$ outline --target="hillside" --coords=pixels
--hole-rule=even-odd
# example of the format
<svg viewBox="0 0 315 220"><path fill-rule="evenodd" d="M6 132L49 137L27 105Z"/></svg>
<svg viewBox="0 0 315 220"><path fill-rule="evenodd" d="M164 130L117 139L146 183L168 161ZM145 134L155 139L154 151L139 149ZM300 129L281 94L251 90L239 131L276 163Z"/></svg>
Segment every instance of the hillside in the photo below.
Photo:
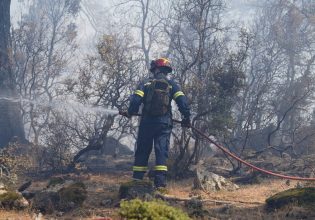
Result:
<svg viewBox="0 0 315 220"><path fill-rule="evenodd" d="M218 191L208 192L192 189L194 178L191 177L177 181L171 180L167 187L168 193L164 196L174 198L169 200L168 205L178 207L190 214L192 219L313 219L315 216L315 210L292 205L273 211L266 209L265 200L276 193L299 186L306 183L299 183L296 181L289 181L278 179L263 178L259 183L251 184L239 184L240 189L233 191ZM104 165L103 172L99 172L99 168L97 172L85 172L60 175L62 174L41 178L34 178L29 191L40 191L46 188L49 181L53 178L61 178L67 181L80 181L84 183L87 188L87 197L81 207L76 208L69 211L54 211L48 214L43 214L30 208L23 211L1 210L1 219L105 219L106 216L109 219L121 219L118 214L119 210L119 199L118 197L120 184L130 181L131 172L124 169L115 168L117 170L109 169ZM202 201L202 207L193 205L189 201L193 198L198 198L198 201ZM129 157L129 159L120 159L117 163L125 163L133 157Z"/></svg>

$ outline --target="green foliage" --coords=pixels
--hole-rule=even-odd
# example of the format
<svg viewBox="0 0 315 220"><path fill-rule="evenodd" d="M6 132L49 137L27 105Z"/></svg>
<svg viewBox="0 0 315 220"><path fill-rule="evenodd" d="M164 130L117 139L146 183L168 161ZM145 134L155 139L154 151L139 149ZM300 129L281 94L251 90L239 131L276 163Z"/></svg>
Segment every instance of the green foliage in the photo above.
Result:
<svg viewBox="0 0 315 220"><path fill-rule="evenodd" d="M185 213L181 210L170 206L163 202L158 200L156 201L145 202L138 199L133 200L121 202L121 207L119 212L120 216L124 218L124 219L133 220L141 219L150 220L188 220L190 219L186 213Z"/></svg>
<svg viewBox="0 0 315 220"><path fill-rule="evenodd" d="M5 193L0 195L0 203L2 207L8 208L12 208L14 205L15 201L16 201L22 198L22 196L16 192L12 191L9 191Z"/></svg>
<svg viewBox="0 0 315 220"><path fill-rule="evenodd" d="M310 187L306 188L295 188L284 191L276 194L266 200L267 206L269 208L273 209L280 208L284 206L292 203L307 207L310 207L315 205L315 188L313 187Z"/></svg>
<svg viewBox="0 0 315 220"><path fill-rule="evenodd" d="M240 58L241 54L233 54L225 61L224 65L218 67L210 77L209 82L209 86L208 88L211 100L211 111L209 112L210 122L211 126L210 133L214 133L218 135L223 132L226 132L227 128L231 128L234 123L232 115L232 108L235 103L237 95L244 86L245 75L240 65L242 58Z"/></svg>
<svg viewBox="0 0 315 220"><path fill-rule="evenodd" d="M11 202L11 201L13 202L18 199L22 198L22 196L21 195L17 193L12 191L9 191L5 193L0 195L0 202L3 203Z"/></svg>

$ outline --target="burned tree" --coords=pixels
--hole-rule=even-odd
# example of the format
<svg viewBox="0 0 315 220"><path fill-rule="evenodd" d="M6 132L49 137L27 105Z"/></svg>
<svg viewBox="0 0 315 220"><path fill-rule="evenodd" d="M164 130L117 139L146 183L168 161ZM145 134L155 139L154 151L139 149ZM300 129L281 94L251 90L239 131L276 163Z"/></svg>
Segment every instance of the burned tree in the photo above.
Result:
<svg viewBox="0 0 315 220"><path fill-rule="evenodd" d="M174 25L168 28L171 40L169 49L173 63L175 63L177 71L176 77L182 86L184 91L190 99L192 111L194 114L192 120L194 126L201 128L201 130L209 134L214 135L221 140L228 135L230 129L233 125L232 108L235 103L235 98L243 84L244 75L243 72L243 64L246 57L247 48L246 43L239 51L231 52L227 46L229 42L225 36L230 29L222 24L221 18L224 8L223 1L189 1L181 1L175 8L176 14ZM175 141L175 159L173 168L177 175L181 175L187 170L190 165L195 164L201 159L202 155L208 144L204 143L202 139L194 134L183 130L174 133Z"/></svg>
<svg viewBox="0 0 315 220"><path fill-rule="evenodd" d="M70 121L67 128L75 132L77 143L74 147L76 150L71 166L75 165L82 155L93 150L103 150L112 146L106 146L107 137L110 135L120 138L127 133L132 133L132 127L129 121L121 117L116 117L117 113L112 115L111 112L103 111L100 109L121 109L126 107L129 96L133 88L134 83L138 76L139 62L135 61L139 58L133 54L133 43L127 32L118 34L116 33L104 35L100 40L97 46L97 55L87 56L84 63L80 66L78 79L68 79L68 88L71 94L75 95L80 103L99 108L100 112L84 112L77 108L74 120Z"/></svg>
<svg viewBox="0 0 315 220"><path fill-rule="evenodd" d="M5 99L8 98L17 98L16 85L13 74L12 69L12 53L10 31L10 0L5 0L0 2L0 147L6 146L11 139L15 136L19 138L24 142L24 128L22 123L21 112L19 103Z"/></svg>
<svg viewBox="0 0 315 220"><path fill-rule="evenodd" d="M233 145L236 145L241 152L246 148L250 148L262 152L266 149L272 149L280 153L290 149L292 154L304 151L298 146L314 135L314 128L310 129L306 132L305 127L311 127L309 122L312 112L312 107L314 91L314 80L313 67L315 59L314 52L314 25L312 18L315 12L311 10L312 3L303 2L299 3L291 3L281 0L272 2L268 1L260 11L248 33L251 39L248 63L246 71L246 86L239 96L240 100L235 107L237 122L233 132L234 136L231 140Z"/></svg>
<svg viewBox="0 0 315 220"><path fill-rule="evenodd" d="M49 106L60 94L58 87L60 83L59 77L64 73L67 66L70 62L76 48L75 40L76 36L76 29L75 18L79 10L79 0L72 0L70 1L34 1L27 12L21 18L17 26L13 31L13 68L18 94L28 101L23 103L23 118L27 134L29 140L36 145L40 145L40 137L51 117L52 110Z"/></svg>

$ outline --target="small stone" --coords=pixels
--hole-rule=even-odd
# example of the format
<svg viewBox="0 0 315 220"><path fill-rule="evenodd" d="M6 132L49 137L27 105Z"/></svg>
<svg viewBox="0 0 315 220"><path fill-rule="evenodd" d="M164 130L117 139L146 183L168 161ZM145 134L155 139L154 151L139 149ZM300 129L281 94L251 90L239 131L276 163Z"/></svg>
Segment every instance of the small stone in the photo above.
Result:
<svg viewBox="0 0 315 220"><path fill-rule="evenodd" d="M0 195L4 195L3 194L7 193L7 190L4 189L0 189Z"/></svg>
<svg viewBox="0 0 315 220"><path fill-rule="evenodd" d="M72 201L68 203L69 208L71 208L71 209L75 207L75 203Z"/></svg>
<svg viewBox="0 0 315 220"><path fill-rule="evenodd" d="M35 220L42 220L43 218L43 214L42 213L38 213L38 214L35 218Z"/></svg>
<svg viewBox="0 0 315 220"><path fill-rule="evenodd" d="M58 217L62 217L64 213L65 212L56 212L56 216Z"/></svg>
<svg viewBox="0 0 315 220"><path fill-rule="evenodd" d="M23 209L28 207L29 206L29 202L23 197L19 199L14 201L14 207L18 209Z"/></svg>
<svg viewBox="0 0 315 220"><path fill-rule="evenodd" d="M219 213L223 213L228 214L230 210L232 207L229 203L228 205L225 205L217 211L221 212Z"/></svg>
<svg viewBox="0 0 315 220"><path fill-rule="evenodd" d="M0 190L5 190L6 189L5 185L1 182L0 183Z"/></svg>
<svg viewBox="0 0 315 220"><path fill-rule="evenodd" d="M107 207L111 205L113 201L111 200L113 199L105 199L103 200L102 200L100 204L103 206Z"/></svg>
<svg viewBox="0 0 315 220"><path fill-rule="evenodd" d="M290 180L288 180L290 179L286 180L286 185L289 186L290 186Z"/></svg>
<svg viewBox="0 0 315 220"><path fill-rule="evenodd" d="M296 188L303 188L304 187L302 183L298 182L297 181Z"/></svg>

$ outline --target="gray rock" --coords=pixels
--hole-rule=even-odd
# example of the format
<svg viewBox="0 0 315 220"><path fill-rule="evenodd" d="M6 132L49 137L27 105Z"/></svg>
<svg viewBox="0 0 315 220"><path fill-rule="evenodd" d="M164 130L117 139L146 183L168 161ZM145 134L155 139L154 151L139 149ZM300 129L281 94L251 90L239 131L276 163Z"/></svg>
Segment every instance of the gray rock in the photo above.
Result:
<svg viewBox="0 0 315 220"><path fill-rule="evenodd" d="M47 191L37 192L33 199L32 204L33 209L38 210L43 213L45 214L49 214L53 213L56 207L55 207L59 202L59 196L57 192Z"/></svg>
<svg viewBox="0 0 315 220"><path fill-rule="evenodd" d="M138 198L146 200L150 200L154 198L154 188L152 182L148 181L135 180L128 182L121 185L119 191L119 198L121 199L125 199L129 200L133 199Z"/></svg>
<svg viewBox="0 0 315 220"><path fill-rule="evenodd" d="M100 205L106 207L110 207L110 206L113 202L113 200L111 199L105 199L101 201Z"/></svg>
<svg viewBox="0 0 315 220"><path fill-rule="evenodd" d="M201 189L208 192L215 191L226 190L231 191L235 190L239 188L240 187L225 178L216 174L199 168L195 170L194 188L197 189Z"/></svg>
<svg viewBox="0 0 315 220"><path fill-rule="evenodd" d="M22 195L23 197L29 200L30 199L31 199L35 196L36 192L24 191L23 190Z"/></svg>
<svg viewBox="0 0 315 220"><path fill-rule="evenodd" d="M56 212L56 216L58 217L62 217L64 214L64 212Z"/></svg>
<svg viewBox="0 0 315 220"><path fill-rule="evenodd" d="M0 189L0 195L4 195L3 194L7 193L7 190L4 189Z"/></svg>
<svg viewBox="0 0 315 220"><path fill-rule="evenodd" d="M86 198L87 193L85 185L81 182L78 182L68 185L59 184L55 186L47 188L42 191L36 193L32 201L32 207L37 210L45 214L50 214L56 211L68 211L77 207L81 206Z"/></svg>
<svg viewBox="0 0 315 220"><path fill-rule="evenodd" d="M17 210L25 208L29 206L29 204L27 200L21 195L21 193L14 191L7 191L7 192L0 195L0 207L2 208L11 209L15 209Z"/></svg>
<svg viewBox="0 0 315 220"><path fill-rule="evenodd" d="M28 207L29 207L29 203L24 197L20 197L22 198L15 200L13 204L14 204L14 208L19 209L24 209Z"/></svg>
<svg viewBox="0 0 315 220"><path fill-rule="evenodd" d="M61 189L69 186L75 182L71 180L66 180L65 182L58 184L47 186L46 191L54 192L58 192Z"/></svg>
<svg viewBox="0 0 315 220"><path fill-rule="evenodd" d="M4 183L0 182L0 190L5 190L6 188Z"/></svg>

